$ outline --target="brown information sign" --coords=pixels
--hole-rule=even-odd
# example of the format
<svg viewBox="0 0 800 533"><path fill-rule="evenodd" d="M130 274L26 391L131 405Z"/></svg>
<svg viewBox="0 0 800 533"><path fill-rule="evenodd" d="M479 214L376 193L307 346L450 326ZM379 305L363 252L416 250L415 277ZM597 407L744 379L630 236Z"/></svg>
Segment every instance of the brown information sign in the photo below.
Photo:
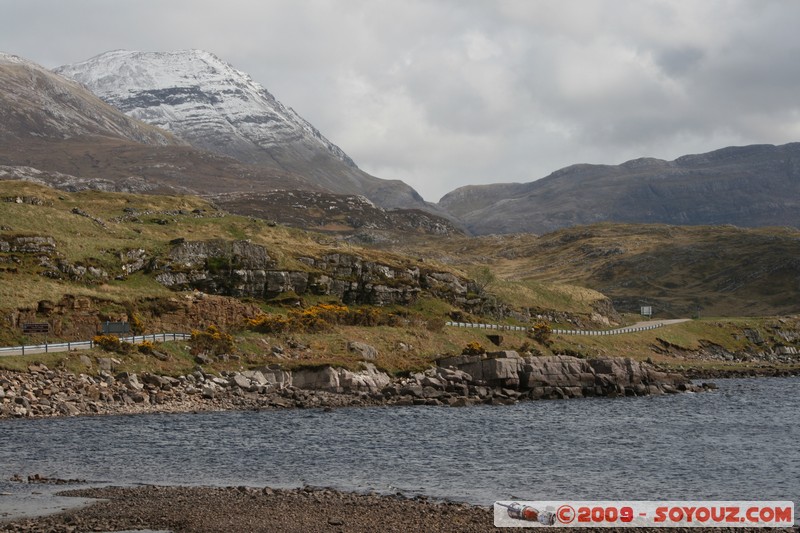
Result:
<svg viewBox="0 0 800 533"><path fill-rule="evenodd" d="M45 333L45 334L50 332L50 323L22 323L22 331L24 334Z"/></svg>
<svg viewBox="0 0 800 533"><path fill-rule="evenodd" d="M130 332L130 324L127 322L115 322L105 321L102 326L102 330L104 334L121 334Z"/></svg>

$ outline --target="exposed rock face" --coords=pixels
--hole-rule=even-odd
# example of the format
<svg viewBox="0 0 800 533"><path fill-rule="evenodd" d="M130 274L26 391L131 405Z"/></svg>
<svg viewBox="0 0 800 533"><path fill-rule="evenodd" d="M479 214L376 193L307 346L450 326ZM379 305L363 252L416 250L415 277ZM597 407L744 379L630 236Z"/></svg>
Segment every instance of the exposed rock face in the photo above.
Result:
<svg viewBox="0 0 800 533"><path fill-rule="evenodd" d="M177 289L195 288L210 293L259 298L271 298L286 292L302 295L306 293L335 296L346 303L363 303L375 305L410 304L424 290L455 303L466 302L469 282L449 273L423 271L417 266L399 267L368 261L351 254L329 254L319 258L304 257L299 260L309 267L308 271L276 270L274 261L264 247L246 242L205 241L201 242L184 242L176 245L169 254L167 264L154 266L159 271L155 278L165 286Z"/></svg>
<svg viewBox="0 0 800 533"><path fill-rule="evenodd" d="M15 236L13 237L0 237L0 252L15 252L29 254L51 254L55 252L56 248L56 242L52 237L46 236Z"/></svg>
<svg viewBox="0 0 800 533"><path fill-rule="evenodd" d="M389 384L391 380L387 374L378 371L372 363L362 363L364 370L355 373L345 369L327 366L317 369L305 369L292 372L292 386L302 389L320 390L339 393L346 392L359 392L376 393Z"/></svg>
<svg viewBox="0 0 800 533"><path fill-rule="evenodd" d="M500 387L530 391L531 396L535 398L601 396L658 394L686 389L690 382L680 374L660 372L648 364L624 358L581 359L569 356L529 357L523 358L513 351L503 351L488 354L459 356L441 359L437 363L442 367L452 367L470 375L474 384L479 386Z"/></svg>
<svg viewBox="0 0 800 533"><path fill-rule="evenodd" d="M164 272L157 274L155 279L166 286L176 288L195 288L214 294L223 294L235 296L250 296L263 297L271 282L267 272L276 265L264 247L244 241L229 241L216 240L197 242L183 242L173 247L168 256L169 263Z"/></svg>
<svg viewBox="0 0 800 533"><path fill-rule="evenodd" d="M187 268L196 268L208 265L209 259L227 259L229 264L224 265L232 268L239 267L250 270L257 269L266 269L274 266L274 262L270 257L264 247L251 244L246 241L229 241L216 240L212 241L193 241L181 243L172 249L169 256L173 263L178 263Z"/></svg>

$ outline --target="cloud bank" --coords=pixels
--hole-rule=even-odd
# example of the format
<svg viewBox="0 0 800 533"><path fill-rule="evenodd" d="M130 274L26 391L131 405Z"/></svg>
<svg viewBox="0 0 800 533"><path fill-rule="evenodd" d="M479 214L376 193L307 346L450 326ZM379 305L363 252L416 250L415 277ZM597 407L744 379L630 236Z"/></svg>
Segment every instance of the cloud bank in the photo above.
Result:
<svg viewBox="0 0 800 533"><path fill-rule="evenodd" d="M80 61L111 49L164 50L195 48L209 50L251 76L347 152L365 171L386 179L403 179L430 201L461 185L535 180L572 163L618 163L641 156L668 158L740 144L800 141L800 66L800 33L796 32L800 3L787 0L710 0L691 2L672 0L499 1L447 0L285 0L220 2L207 0L71 0L0 0L0 48L50 67Z"/></svg>

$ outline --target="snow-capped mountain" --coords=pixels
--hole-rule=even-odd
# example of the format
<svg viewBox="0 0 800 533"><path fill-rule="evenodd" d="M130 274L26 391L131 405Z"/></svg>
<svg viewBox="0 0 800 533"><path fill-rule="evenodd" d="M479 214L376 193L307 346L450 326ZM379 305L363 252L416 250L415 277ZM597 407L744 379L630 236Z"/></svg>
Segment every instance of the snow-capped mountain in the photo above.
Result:
<svg viewBox="0 0 800 533"><path fill-rule="evenodd" d="M365 195L383 207L421 207L425 204L412 188L399 181L380 180L361 171L345 153L290 108L278 101L262 86L211 53L196 50L170 52L111 51L80 63L59 67L55 72L80 82L101 98L131 116L167 130L196 147L231 156L245 163L262 165L298 174L333 192Z"/></svg>
<svg viewBox="0 0 800 533"><path fill-rule="evenodd" d="M195 148L168 132L127 115L102 100L84 86L26 59L0 52L0 179L26 179L70 190L89 188L121 191L212 194L237 190L262 191L303 189L317 190L321 188L296 174L271 168L246 165L230 157Z"/></svg>

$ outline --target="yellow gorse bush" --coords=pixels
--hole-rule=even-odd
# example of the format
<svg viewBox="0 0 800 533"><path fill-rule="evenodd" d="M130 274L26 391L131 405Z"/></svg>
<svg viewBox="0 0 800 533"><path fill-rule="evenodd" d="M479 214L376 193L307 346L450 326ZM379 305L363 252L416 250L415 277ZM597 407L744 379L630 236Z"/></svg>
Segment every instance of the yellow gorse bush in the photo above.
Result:
<svg viewBox="0 0 800 533"><path fill-rule="evenodd" d="M205 331L196 330L192 330L191 334L190 343L192 349L192 353L209 353L217 355L232 351L234 346L234 340L231 335L220 330L218 326L214 325L209 325Z"/></svg>
<svg viewBox="0 0 800 533"><path fill-rule="evenodd" d="M485 350L481 344L476 341L472 341L466 345L462 351L462 355L477 355L485 353Z"/></svg>
<svg viewBox="0 0 800 533"><path fill-rule="evenodd" d="M287 315L277 314L262 314L247 320L245 326L250 329L264 333L309 332L318 332L327 330L336 325L376 326L394 323L403 319L393 314L371 307L356 309L352 309L345 305L334 303L316 304L310 308L290 310Z"/></svg>
<svg viewBox="0 0 800 533"><path fill-rule="evenodd" d="M138 352L145 354L151 354L155 348L154 343L150 341L144 340L138 346Z"/></svg>
<svg viewBox="0 0 800 533"><path fill-rule="evenodd" d="M130 353L134 346L130 343L122 341L117 337L113 335L96 335L93 339L94 344L105 350L122 354Z"/></svg>
<svg viewBox="0 0 800 533"><path fill-rule="evenodd" d="M552 333L552 328L547 322L539 321L533 326L532 333L533 338L539 342L545 344L548 342Z"/></svg>

